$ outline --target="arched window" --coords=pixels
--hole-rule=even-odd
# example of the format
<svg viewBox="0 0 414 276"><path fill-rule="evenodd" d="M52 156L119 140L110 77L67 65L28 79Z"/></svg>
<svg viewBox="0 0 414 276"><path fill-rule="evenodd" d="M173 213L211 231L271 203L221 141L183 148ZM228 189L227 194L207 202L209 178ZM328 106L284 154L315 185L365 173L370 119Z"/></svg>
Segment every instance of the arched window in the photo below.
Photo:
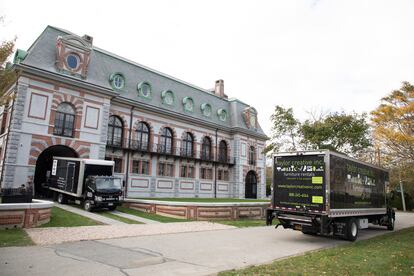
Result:
<svg viewBox="0 0 414 276"><path fill-rule="evenodd" d="M219 162L224 163L228 162L227 161L227 143L223 140L221 140L219 146Z"/></svg>
<svg viewBox="0 0 414 276"><path fill-rule="evenodd" d="M123 134L123 124L121 119L117 116L110 116L109 119L108 127L107 140L107 144L111 146L121 147L122 146Z"/></svg>
<svg viewBox="0 0 414 276"><path fill-rule="evenodd" d="M187 132L183 140L183 145L181 151L182 155L185 156L189 157L193 156L193 143L194 141L193 136L191 133Z"/></svg>
<svg viewBox="0 0 414 276"><path fill-rule="evenodd" d="M161 137L159 147L159 151L163 153L172 154L173 148L172 146L173 142L173 138L172 131L171 129L166 127L167 128L163 128L161 132Z"/></svg>
<svg viewBox="0 0 414 276"><path fill-rule="evenodd" d="M55 117L54 128L54 135L58 135L62 136L73 137L74 132L75 114L75 110L71 104L67 103L61 103L57 108Z"/></svg>
<svg viewBox="0 0 414 276"><path fill-rule="evenodd" d="M144 150L144 151L148 150L149 140L149 134L150 134L148 125L146 123L142 122L140 122L137 127L136 132L136 136L137 138L135 147L140 150Z"/></svg>
<svg viewBox="0 0 414 276"><path fill-rule="evenodd" d="M255 150L254 146L250 146L249 151L249 164L251 165L255 165Z"/></svg>
<svg viewBox="0 0 414 276"><path fill-rule="evenodd" d="M211 148L211 139L208 137L204 137L202 142L202 146L201 159L206 160L210 160L212 159Z"/></svg>

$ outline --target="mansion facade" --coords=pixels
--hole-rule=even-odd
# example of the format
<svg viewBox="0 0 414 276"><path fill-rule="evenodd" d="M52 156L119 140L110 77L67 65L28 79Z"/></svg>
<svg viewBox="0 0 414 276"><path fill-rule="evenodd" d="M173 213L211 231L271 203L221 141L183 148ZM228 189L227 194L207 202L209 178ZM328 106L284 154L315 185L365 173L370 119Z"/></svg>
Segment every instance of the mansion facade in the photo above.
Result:
<svg viewBox="0 0 414 276"><path fill-rule="evenodd" d="M51 170L53 156L114 160L114 173L124 179L125 196L130 197L211 197L260 198L266 197L265 180L265 157L263 151L267 137L260 127L256 109L236 99L230 98L224 93L224 81L216 81L214 90L206 90L128 60L93 46L93 38L87 35L81 37L64 30L48 26L27 51L17 50L13 64L18 78L4 96L6 100L0 111L2 124L0 137L1 161L1 188L15 188L25 184L33 187L36 195L44 193L42 186Z"/></svg>

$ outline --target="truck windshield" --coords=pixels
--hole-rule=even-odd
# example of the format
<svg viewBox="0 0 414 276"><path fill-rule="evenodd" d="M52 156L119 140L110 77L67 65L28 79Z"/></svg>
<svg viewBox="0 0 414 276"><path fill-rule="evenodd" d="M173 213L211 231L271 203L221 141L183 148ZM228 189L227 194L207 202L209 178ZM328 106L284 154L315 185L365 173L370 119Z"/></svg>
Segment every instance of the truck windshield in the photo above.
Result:
<svg viewBox="0 0 414 276"><path fill-rule="evenodd" d="M96 187L98 191L120 191L121 189L121 179L113 178L97 178L96 181Z"/></svg>

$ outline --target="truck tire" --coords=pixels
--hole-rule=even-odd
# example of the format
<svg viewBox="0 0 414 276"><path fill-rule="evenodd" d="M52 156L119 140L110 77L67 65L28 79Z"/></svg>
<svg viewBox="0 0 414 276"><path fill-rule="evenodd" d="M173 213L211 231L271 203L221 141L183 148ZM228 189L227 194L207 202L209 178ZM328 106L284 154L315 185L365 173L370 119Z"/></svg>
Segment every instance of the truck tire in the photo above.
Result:
<svg viewBox="0 0 414 276"><path fill-rule="evenodd" d="M395 230L394 229L395 224L395 220L393 216L391 216L388 218L389 222L387 226L387 229L391 231Z"/></svg>
<svg viewBox="0 0 414 276"><path fill-rule="evenodd" d="M67 199L65 195L61 193L58 193L57 198L57 202L61 204L65 204L67 203Z"/></svg>
<svg viewBox="0 0 414 276"><path fill-rule="evenodd" d="M108 210L113 211L116 209L116 206L110 206L109 205Z"/></svg>
<svg viewBox="0 0 414 276"><path fill-rule="evenodd" d="M351 241L355 241L357 238L359 229L358 228L358 224L356 219L355 218L351 218L347 221L346 238L347 240Z"/></svg>
<svg viewBox="0 0 414 276"><path fill-rule="evenodd" d="M91 212L93 209L91 202L88 200L86 200L83 205L85 211Z"/></svg>

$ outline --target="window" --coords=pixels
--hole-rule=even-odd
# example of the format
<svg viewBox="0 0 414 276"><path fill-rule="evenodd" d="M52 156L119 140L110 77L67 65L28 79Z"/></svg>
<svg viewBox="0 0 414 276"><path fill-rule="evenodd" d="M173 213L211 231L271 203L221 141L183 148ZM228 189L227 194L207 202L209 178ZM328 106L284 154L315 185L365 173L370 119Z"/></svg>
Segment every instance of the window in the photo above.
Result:
<svg viewBox="0 0 414 276"><path fill-rule="evenodd" d="M229 181L229 174L228 170L222 169L218 169L217 172L217 179L223 181Z"/></svg>
<svg viewBox="0 0 414 276"><path fill-rule="evenodd" d="M68 67L73 70L76 70L78 67L80 63L80 57L77 55L73 53L70 53L66 58L66 62Z"/></svg>
<svg viewBox="0 0 414 276"><path fill-rule="evenodd" d="M161 95L163 104L170 105L174 105L175 103L175 97L173 92L169 90L165 90L167 91L163 91Z"/></svg>
<svg viewBox="0 0 414 276"><path fill-rule="evenodd" d="M221 140L219 146L219 162L223 163L227 163L227 143L223 140Z"/></svg>
<svg viewBox="0 0 414 276"><path fill-rule="evenodd" d="M174 175L174 165L169 163L159 163L158 170L158 175L161 176L166 176L173 177Z"/></svg>
<svg viewBox="0 0 414 276"><path fill-rule="evenodd" d="M212 168L209 168L204 167L200 168L200 178L203 179L209 179L209 180L213 179L213 172Z"/></svg>
<svg viewBox="0 0 414 276"><path fill-rule="evenodd" d="M222 180L226 181L229 181L229 171L228 170L224 170L223 175L224 179Z"/></svg>
<svg viewBox="0 0 414 276"><path fill-rule="evenodd" d="M75 111L71 104L67 103L61 103L57 108L54 125L54 135L64 136L69 137L73 137L75 118Z"/></svg>
<svg viewBox="0 0 414 276"><path fill-rule="evenodd" d="M110 83L113 88L114 89L118 90L122 90L124 88L125 84L125 79L123 75L119 73L115 73L111 75L109 79Z"/></svg>
<svg viewBox="0 0 414 276"><path fill-rule="evenodd" d="M227 119L227 111L224 109L218 109L217 114L220 120L222 121L226 121Z"/></svg>
<svg viewBox="0 0 414 276"><path fill-rule="evenodd" d="M136 132L136 134L137 140L133 142L135 142L135 144L133 143L134 148L145 151L148 150L149 142L149 128L147 124L143 122L140 122L137 127Z"/></svg>
<svg viewBox="0 0 414 276"><path fill-rule="evenodd" d="M204 137L202 142L202 146L201 159L206 160L210 160L212 159L211 148L211 139L208 137Z"/></svg>
<svg viewBox="0 0 414 276"><path fill-rule="evenodd" d="M133 160L132 167L132 173L139 174L140 161L138 160Z"/></svg>
<svg viewBox="0 0 414 276"><path fill-rule="evenodd" d="M145 175L149 175L149 161L143 160L133 160L132 167L132 173Z"/></svg>
<svg viewBox="0 0 414 276"><path fill-rule="evenodd" d="M150 174L149 167L149 161L141 161L141 174L145 175L149 175Z"/></svg>
<svg viewBox="0 0 414 276"><path fill-rule="evenodd" d="M181 165L181 171L180 176L186 178L192 178L196 177L194 175L194 166L185 164Z"/></svg>
<svg viewBox="0 0 414 276"><path fill-rule="evenodd" d="M122 173L122 159L118 158L114 158L113 161L115 162L114 167L114 172L117 173Z"/></svg>
<svg viewBox="0 0 414 276"><path fill-rule="evenodd" d="M122 146L123 134L123 124L120 118L116 116L110 116L109 119L108 129L107 138L107 144L111 146L120 147Z"/></svg>
<svg viewBox="0 0 414 276"><path fill-rule="evenodd" d="M255 165L255 150L254 146L250 146L249 151L249 165Z"/></svg>
<svg viewBox="0 0 414 276"><path fill-rule="evenodd" d="M212 112L212 108L210 104L206 103L203 103L201 106L202 114L207 117L210 117Z"/></svg>
<svg viewBox="0 0 414 276"><path fill-rule="evenodd" d="M148 82L142 82L138 84L138 92L139 96L145 98L150 99L152 91L151 86Z"/></svg>
<svg viewBox="0 0 414 276"><path fill-rule="evenodd" d="M184 110L189 112L193 112L194 110L194 102L192 98L190 97L185 97L183 100L183 102Z"/></svg>
<svg viewBox="0 0 414 276"><path fill-rule="evenodd" d="M3 111L1 121L1 125L0 134L1 134L5 133L7 124L8 108L8 104L7 104L3 107Z"/></svg>
<svg viewBox="0 0 414 276"><path fill-rule="evenodd" d="M173 138L172 131L170 128L163 128L161 132L161 137L159 147L159 152L168 154L172 154L173 150L172 146L173 142Z"/></svg>
<svg viewBox="0 0 414 276"><path fill-rule="evenodd" d="M193 156L193 143L194 141L193 136L191 133L187 132L185 135L185 136L182 143L183 143L183 147L181 149L182 156L186 156L189 157Z"/></svg>

